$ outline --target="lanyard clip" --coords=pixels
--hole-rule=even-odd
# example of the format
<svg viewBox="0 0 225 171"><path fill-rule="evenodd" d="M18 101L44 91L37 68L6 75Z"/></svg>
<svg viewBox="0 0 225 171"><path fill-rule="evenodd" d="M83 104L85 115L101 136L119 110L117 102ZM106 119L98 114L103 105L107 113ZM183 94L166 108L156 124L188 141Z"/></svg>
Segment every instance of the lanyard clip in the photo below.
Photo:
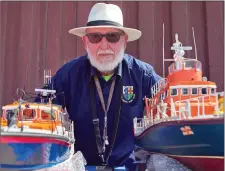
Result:
<svg viewBox="0 0 225 171"><path fill-rule="evenodd" d="M101 155L99 155L101 158L103 163L105 163L104 156L102 153Z"/></svg>
<svg viewBox="0 0 225 171"><path fill-rule="evenodd" d="M95 119L93 119L93 124L96 125L94 124L99 124L99 119L97 118Z"/></svg>
<svg viewBox="0 0 225 171"><path fill-rule="evenodd" d="M105 136L104 139L104 143L105 145L109 145L108 138L108 136Z"/></svg>

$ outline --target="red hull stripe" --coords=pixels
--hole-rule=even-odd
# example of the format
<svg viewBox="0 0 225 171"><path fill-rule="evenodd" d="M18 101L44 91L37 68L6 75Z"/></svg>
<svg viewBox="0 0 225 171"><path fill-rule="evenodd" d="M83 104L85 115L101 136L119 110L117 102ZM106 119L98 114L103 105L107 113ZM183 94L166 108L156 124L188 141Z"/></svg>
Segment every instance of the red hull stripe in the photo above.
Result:
<svg viewBox="0 0 225 171"><path fill-rule="evenodd" d="M224 171L224 159L216 158L190 158L170 156L173 158L179 161L185 165L189 168L193 170L200 171L214 171L212 170L219 171Z"/></svg>
<svg viewBox="0 0 225 171"><path fill-rule="evenodd" d="M4 136L0 137L0 142L3 143L48 143L59 144L67 146L69 146L69 143L64 141L65 140L56 139L52 138L40 137L26 137L10 136L4 137L6 136L2 137Z"/></svg>

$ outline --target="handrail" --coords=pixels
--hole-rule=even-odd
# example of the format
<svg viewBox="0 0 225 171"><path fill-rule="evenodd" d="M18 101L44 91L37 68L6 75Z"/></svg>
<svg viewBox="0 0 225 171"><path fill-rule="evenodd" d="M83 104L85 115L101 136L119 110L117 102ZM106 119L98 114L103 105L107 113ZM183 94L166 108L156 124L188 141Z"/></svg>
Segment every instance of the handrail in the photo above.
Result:
<svg viewBox="0 0 225 171"><path fill-rule="evenodd" d="M171 98L170 105L171 103L170 108L168 108L171 112L171 116L166 116L168 117L163 116L160 114L159 113L159 118L156 117L158 116L156 113L153 117L153 113L151 108L150 116L149 117L139 118L134 118L133 122L135 135L137 135L144 131L147 128L153 125L158 123L167 121L178 120L182 119L182 114L184 119L191 119L196 118L191 116L191 112L190 103L192 101L197 101L197 108L198 106L197 113L197 118L202 117L200 116L206 117L205 112L205 99L212 96L216 97L215 106L215 110L217 110L217 114L219 113L218 100L217 101L218 95L221 95L221 93L213 93L215 94L205 95L201 96L183 100L178 101L174 102ZM179 104L179 108L177 109L175 108L174 104ZM200 114L200 108L202 105L202 111ZM216 117L213 114L208 117ZM185 106L183 105L180 104L185 104ZM185 114L186 112L186 116ZM188 112L188 116L187 114Z"/></svg>
<svg viewBox="0 0 225 171"><path fill-rule="evenodd" d="M183 103L187 102L185 103L190 103L190 101L197 101L198 112L197 115L199 117L202 115L205 116L205 99L210 97L213 96L217 99L218 98L218 94L220 93L214 93L216 94L205 95L201 96L188 99L178 101L174 102L175 104L180 103L178 104ZM216 99L215 108L216 110L218 107L218 103ZM200 107L202 107L202 110L200 115L200 113ZM180 109L180 104L179 106L179 111Z"/></svg>
<svg viewBox="0 0 225 171"><path fill-rule="evenodd" d="M151 89L152 95L153 98L155 95L156 94L161 90L164 88L165 88L165 87L167 83L167 79L165 78L163 78L161 79L153 85Z"/></svg>
<svg viewBox="0 0 225 171"><path fill-rule="evenodd" d="M25 120L21 120L19 119L23 116L22 115L18 116L20 115L16 114L15 119L16 123L15 123L11 126L10 127L6 125L1 127L0 131L5 132L13 132L32 133L36 133L49 134L53 134L67 137L71 139L72 138L73 140L73 129L74 129L72 124L69 120L65 119L66 118L65 117L60 110L58 114L65 118L62 117L59 125L57 121L57 125L55 122L55 128L53 132L49 129L45 129L48 128L44 126L44 127L38 125L39 122L41 121L37 119L27 121ZM51 121L53 120L46 120L45 122L44 120L44 125L47 124L51 124ZM1 119L0 122L2 122ZM22 111L21 114L23 113ZM7 120L6 118L5 120ZM61 115L60 113L61 112ZM53 129L53 126L52 127Z"/></svg>

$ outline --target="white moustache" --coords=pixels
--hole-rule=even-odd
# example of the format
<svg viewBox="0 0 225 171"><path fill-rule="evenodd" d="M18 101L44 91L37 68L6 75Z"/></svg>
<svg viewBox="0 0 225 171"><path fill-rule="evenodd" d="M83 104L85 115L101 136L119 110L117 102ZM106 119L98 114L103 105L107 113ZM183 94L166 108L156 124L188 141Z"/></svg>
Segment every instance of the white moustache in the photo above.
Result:
<svg viewBox="0 0 225 171"><path fill-rule="evenodd" d="M114 55L114 53L110 50L103 50L105 51L99 50L97 53L97 55Z"/></svg>

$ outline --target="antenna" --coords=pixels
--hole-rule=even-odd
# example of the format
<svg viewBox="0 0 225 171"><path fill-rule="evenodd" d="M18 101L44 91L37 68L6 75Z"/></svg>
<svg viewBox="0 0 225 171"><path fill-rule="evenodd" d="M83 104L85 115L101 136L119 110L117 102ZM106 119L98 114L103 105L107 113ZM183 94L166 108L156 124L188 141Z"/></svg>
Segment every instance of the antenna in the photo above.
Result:
<svg viewBox="0 0 225 171"><path fill-rule="evenodd" d="M51 82L51 70L44 70L44 84L50 84Z"/></svg>
<svg viewBox="0 0 225 171"><path fill-rule="evenodd" d="M165 78L165 68L164 63L165 65L164 60L164 22L163 24L163 78Z"/></svg>
<svg viewBox="0 0 225 171"><path fill-rule="evenodd" d="M44 70L44 84L46 85L51 83L51 70ZM36 92L41 92L43 96L47 96L48 94L52 94L52 95L56 93L56 91L54 90L40 89L35 89Z"/></svg>
<svg viewBox="0 0 225 171"><path fill-rule="evenodd" d="M185 54L184 50L192 50L192 47L190 46L182 46L182 44L179 40L178 37L178 33L176 33L175 36L175 43L173 43L173 47L172 45L171 50L174 50L175 52L173 58L174 59L166 59L163 61L170 61L174 62L175 60L175 62L179 59L187 59L182 56Z"/></svg>
<svg viewBox="0 0 225 171"><path fill-rule="evenodd" d="M193 37L195 49L195 53L196 59L197 61L197 50L196 45L194 32L194 28L192 26Z"/></svg>

